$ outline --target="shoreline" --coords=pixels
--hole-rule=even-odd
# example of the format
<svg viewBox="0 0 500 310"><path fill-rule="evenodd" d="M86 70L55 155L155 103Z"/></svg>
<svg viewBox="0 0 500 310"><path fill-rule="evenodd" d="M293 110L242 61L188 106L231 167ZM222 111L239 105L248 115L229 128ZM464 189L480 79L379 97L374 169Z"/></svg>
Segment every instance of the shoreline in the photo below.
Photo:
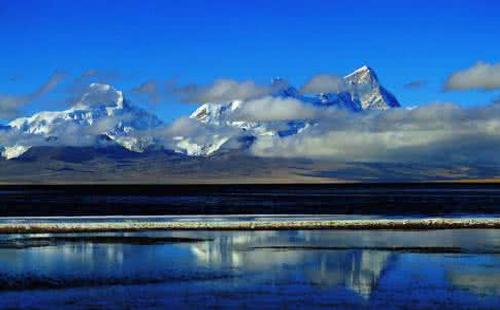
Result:
<svg viewBox="0 0 500 310"><path fill-rule="evenodd" d="M0 223L0 234L45 233L71 233L94 232L122 232L191 230L227 230L242 231L249 230L253 231L262 230L425 230L448 229L500 229L500 218L427 218L423 219L382 219L321 221L323 220L289 221L256 221L246 222L234 221L214 222L200 221L178 222L143 222L139 221L129 222L111 222L63 223Z"/></svg>

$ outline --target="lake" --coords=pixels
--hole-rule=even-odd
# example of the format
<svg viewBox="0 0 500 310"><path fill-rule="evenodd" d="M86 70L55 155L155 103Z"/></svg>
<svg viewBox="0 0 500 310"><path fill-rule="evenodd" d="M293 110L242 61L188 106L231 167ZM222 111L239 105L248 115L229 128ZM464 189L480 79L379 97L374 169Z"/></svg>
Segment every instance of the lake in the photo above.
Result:
<svg viewBox="0 0 500 310"><path fill-rule="evenodd" d="M53 186L29 185L0 187L0 227L18 227L0 236L0 308L142 308L227 308L383 308L492 309L500 306L500 229L479 228L469 229L421 229L356 229L290 230L287 223L297 222L394 221L423 221L434 218L468 222L474 220L493 221L497 228L500 217L500 186L495 184L379 184L295 185L110 185ZM209 225L241 225L248 228L264 223L284 223L280 230L167 230L123 231L138 223L163 227L176 227L201 223ZM76 233L73 227L89 227L99 227L94 232ZM37 225L44 233L25 233ZM119 227L113 232L102 232L111 227ZM56 227L54 234L47 227Z"/></svg>
<svg viewBox="0 0 500 310"><path fill-rule="evenodd" d="M500 215L500 184L441 184L437 183L375 184L292 184L286 185L264 184L218 185L13 185L0 185L0 216L48 216L117 215L172 215L267 214L334 214L410 216L435 215L439 216L468 214L481 215Z"/></svg>
<svg viewBox="0 0 500 310"><path fill-rule="evenodd" d="M357 307L390 309L403 307L422 308L479 308L488 309L497 308L500 303L500 230L493 229L402 231L390 230L240 231L169 231L122 233L66 234L10 234L0 236L0 308L18 307L51 308L186 308L212 307L217 308L286 308L311 307L342 308Z"/></svg>

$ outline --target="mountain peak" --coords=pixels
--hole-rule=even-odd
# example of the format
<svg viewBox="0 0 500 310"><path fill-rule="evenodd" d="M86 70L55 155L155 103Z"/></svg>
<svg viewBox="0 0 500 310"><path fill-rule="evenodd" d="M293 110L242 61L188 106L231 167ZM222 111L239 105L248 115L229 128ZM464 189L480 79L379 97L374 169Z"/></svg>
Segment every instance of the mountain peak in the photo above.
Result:
<svg viewBox="0 0 500 310"><path fill-rule="evenodd" d="M108 91L114 88L109 84L103 83L94 82L90 84L88 88L92 90L103 91Z"/></svg>
<svg viewBox="0 0 500 310"><path fill-rule="evenodd" d="M364 65L346 76L344 78L348 83L353 84L369 84L373 85L377 84L378 86L378 78L374 70L370 67L366 65Z"/></svg>
<svg viewBox="0 0 500 310"><path fill-rule="evenodd" d="M374 70L368 66L364 65L345 77L344 78L350 90L350 92L353 96L354 100L358 100L361 104L362 110L384 110L395 107L399 107L400 105L396 98L388 91L380 85L378 78Z"/></svg>
<svg viewBox="0 0 500 310"><path fill-rule="evenodd" d="M67 110L59 111L43 111L27 117L22 117L12 120L9 124L10 128L22 136L32 137L15 144L14 147L4 144L2 155L7 158L11 158L19 156L31 147L31 140L42 141L44 145L59 145L63 143L75 143L74 141L85 140L87 144L97 143L103 136L127 149L137 152L142 152L152 143L151 138L133 134L138 131L148 130L159 126L163 123L154 115L138 107L126 103L122 92L108 84L92 83L77 103Z"/></svg>
<svg viewBox="0 0 500 310"><path fill-rule="evenodd" d="M117 90L108 84L100 83L91 83L81 98L72 108L79 109L90 109L96 107L116 108L120 109L124 107L124 97L122 91Z"/></svg>
<svg viewBox="0 0 500 310"><path fill-rule="evenodd" d="M364 65L360 67L351 73L351 74L355 74L365 72L374 72L374 70L370 67L366 65Z"/></svg>
<svg viewBox="0 0 500 310"><path fill-rule="evenodd" d="M276 96L285 97L291 97L295 98L300 96L299 92L295 87L291 86L289 82L285 79L280 77L276 77L271 80L271 86L273 90L273 94Z"/></svg>

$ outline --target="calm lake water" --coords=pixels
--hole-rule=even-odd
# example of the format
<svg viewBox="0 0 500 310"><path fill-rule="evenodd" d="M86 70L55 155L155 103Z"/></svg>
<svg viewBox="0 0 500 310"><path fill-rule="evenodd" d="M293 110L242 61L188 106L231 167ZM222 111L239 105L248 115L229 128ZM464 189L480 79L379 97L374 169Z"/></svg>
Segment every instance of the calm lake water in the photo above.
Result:
<svg viewBox="0 0 500 310"><path fill-rule="evenodd" d="M425 215L474 214L500 215L500 184L425 184L348 184L234 185L70 185L0 186L0 216L71 216L94 215L177 215L264 214L342 214L365 215L397 215L412 216Z"/></svg>
<svg viewBox="0 0 500 310"><path fill-rule="evenodd" d="M390 309L395 308L471 308L498 309L500 302L500 230L437 230L433 231L219 231L195 231L48 235L0 235L0 308L17 307L52 308L158 308L264 308L357 307Z"/></svg>

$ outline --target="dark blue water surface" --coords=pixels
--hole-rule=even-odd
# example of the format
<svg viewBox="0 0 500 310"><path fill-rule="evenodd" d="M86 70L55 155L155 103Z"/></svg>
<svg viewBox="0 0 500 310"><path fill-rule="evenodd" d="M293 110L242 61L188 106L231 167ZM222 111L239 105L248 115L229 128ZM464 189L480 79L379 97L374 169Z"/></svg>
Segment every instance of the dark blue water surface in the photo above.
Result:
<svg viewBox="0 0 500 310"><path fill-rule="evenodd" d="M0 216L71 216L94 215L147 215L252 214L344 214L367 215L400 215L411 216L420 215L477 214L500 215L500 184L413 184L303 184L275 185L271 184L211 185L33 185L0 186Z"/></svg>
<svg viewBox="0 0 500 310"><path fill-rule="evenodd" d="M500 230L463 230L409 231L228 231L224 232L208 231L79 234L65 235L0 235L0 308L17 307L52 308L198 308L310 308L314 307L339 308L359 307L388 309L397 308L469 308L498 309L500 302Z"/></svg>

